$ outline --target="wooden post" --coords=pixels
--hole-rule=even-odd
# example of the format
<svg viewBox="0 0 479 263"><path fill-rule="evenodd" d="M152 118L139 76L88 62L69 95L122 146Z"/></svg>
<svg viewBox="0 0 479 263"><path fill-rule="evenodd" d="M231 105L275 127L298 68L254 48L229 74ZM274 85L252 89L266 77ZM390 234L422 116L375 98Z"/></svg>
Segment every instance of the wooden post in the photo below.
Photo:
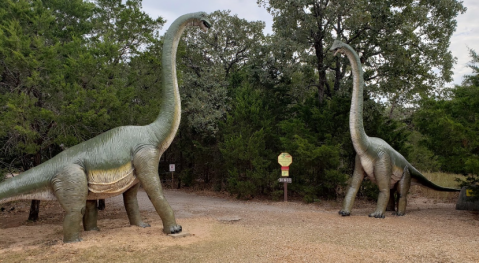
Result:
<svg viewBox="0 0 479 263"><path fill-rule="evenodd" d="M173 190L174 188L174 172L172 172L172 177L171 186Z"/></svg>

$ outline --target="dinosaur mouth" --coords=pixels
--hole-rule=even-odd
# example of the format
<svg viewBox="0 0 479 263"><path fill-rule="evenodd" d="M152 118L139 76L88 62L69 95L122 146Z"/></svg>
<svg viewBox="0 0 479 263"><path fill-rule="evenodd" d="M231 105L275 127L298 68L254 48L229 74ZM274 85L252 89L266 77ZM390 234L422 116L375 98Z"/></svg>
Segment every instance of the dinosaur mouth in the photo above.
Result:
<svg viewBox="0 0 479 263"><path fill-rule="evenodd" d="M211 28L211 24L207 21L205 20L203 20L201 21L206 28Z"/></svg>
<svg viewBox="0 0 479 263"><path fill-rule="evenodd" d="M204 32L206 32L210 27L211 29L211 25L210 22L209 22L206 20L201 20L200 25L201 30Z"/></svg>
<svg viewBox="0 0 479 263"><path fill-rule="evenodd" d="M341 47L336 47L338 48L332 48L328 51L334 52L333 56L335 56L339 53L341 53L342 55L343 51Z"/></svg>

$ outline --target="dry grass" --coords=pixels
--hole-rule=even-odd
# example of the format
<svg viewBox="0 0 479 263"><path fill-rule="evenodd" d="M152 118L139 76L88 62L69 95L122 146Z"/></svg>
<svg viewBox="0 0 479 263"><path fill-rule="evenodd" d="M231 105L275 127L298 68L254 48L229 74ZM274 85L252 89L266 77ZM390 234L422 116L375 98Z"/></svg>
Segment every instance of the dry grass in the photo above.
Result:
<svg viewBox="0 0 479 263"><path fill-rule="evenodd" d="M428 188L415 185L410 188L410 194L417 195L428 198L446 202L446 201L451 202L455 202L458 197L458 192L442 192L433 190ZM459 188L456 178L462 178L463 176L456 174L436 172L434 173L423 173L424 176L434 183L441 186L446 187Z"/></svg>

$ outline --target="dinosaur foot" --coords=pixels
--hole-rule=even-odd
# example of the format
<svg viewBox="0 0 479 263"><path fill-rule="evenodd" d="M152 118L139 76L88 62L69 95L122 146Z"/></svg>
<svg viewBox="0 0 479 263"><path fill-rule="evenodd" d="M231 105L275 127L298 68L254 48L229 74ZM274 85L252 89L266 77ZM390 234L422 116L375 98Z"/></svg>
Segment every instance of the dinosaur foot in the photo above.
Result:
<svg viewBox="0 0 479 263"><path fill-rule="evenodd" d="M180 233L182 231L182 227L179 225L171 225L173 226L166 227L165 226L163 231L167 234L173 234Z"/></svg>
<svg viewBox="0 0 479 263"><path fill-rule="evenodd" d="M340 210L338 213L342 216L350 216L350 212L344 211L345 210Z"/></svg>
<svg viewBox="0 0 479 263"><path fill-rule="evenodd" d="M375 212L370 214L369 213L369 217L380 218L385 218L385 216L383 212Z"/></svg>
<svg viewBox="0 0 479 263"><path fill-rule="evenodd" d="M405 214L405 212L396 212L398 213L393 213L394 215L399 216L404 216Z"/></svg>

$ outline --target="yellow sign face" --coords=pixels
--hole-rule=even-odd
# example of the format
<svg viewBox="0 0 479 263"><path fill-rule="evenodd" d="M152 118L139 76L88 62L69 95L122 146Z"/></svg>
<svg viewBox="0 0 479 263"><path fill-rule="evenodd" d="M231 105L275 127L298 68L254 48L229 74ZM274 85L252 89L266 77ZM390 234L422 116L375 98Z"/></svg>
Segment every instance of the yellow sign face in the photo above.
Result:
<svg viewBox="0 0 479 263"><path fill-rule="evenodd" d="M281 153L278 157L278 163L282 166L289 166L292 162L292 156L288 153Z"/></svg>
<svg viewBox="0 0 479 263"><path fill-rule="evenodd" d="M470 189L466 189L466 195L467 197L471 197L474 196L473 193L474 192Z"/></svg>
<svg viewBox="0 0 479 263"><path fill-rule="evenodd" d="M289 175L289 171L284 171L283 169L282 174L283 177L288 177Z"/></svg>

